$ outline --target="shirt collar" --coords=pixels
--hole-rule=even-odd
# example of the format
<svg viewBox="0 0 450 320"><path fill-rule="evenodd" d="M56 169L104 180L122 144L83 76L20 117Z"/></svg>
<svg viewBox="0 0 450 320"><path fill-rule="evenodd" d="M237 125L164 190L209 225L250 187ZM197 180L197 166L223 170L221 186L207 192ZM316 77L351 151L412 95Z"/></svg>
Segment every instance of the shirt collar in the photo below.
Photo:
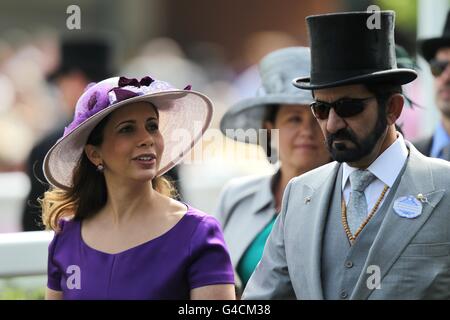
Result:
<svg viewBox="0 0 450 320"><path fill-rule="evenodd" d="M430 152L430 156L433 157L439 157L442 149L449 144L450 144L450 136L446 131L441 122L439 122L434 133L433 138L432 147Z"/></svg>
<svg viewBox="0 0 450 320"><path fill-rule="evenodd" d="M397 132L398 137L397 138L392 145L387 148L367 169L386 185L391 188L400 172L408 156L408 151L403 136ZM359 168L352 167L345 163L343 163L342 190L344 189L348 180L350 174Z"/></svg>

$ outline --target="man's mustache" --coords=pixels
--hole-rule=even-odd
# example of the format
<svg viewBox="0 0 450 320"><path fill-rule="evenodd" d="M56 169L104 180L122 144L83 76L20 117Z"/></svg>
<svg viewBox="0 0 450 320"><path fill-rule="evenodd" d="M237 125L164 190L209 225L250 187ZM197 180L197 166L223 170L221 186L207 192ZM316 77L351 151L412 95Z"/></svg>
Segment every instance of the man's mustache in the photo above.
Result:
<svg viewBox="0 0 450 320"><path fill-rule="evenodd" d="M331 147L334 141L338 139L341 140L348 140L352 142L357 146L359 145L357 137L351 132L350 131L343 128L336 132L327 135L327 143L329 147Z"/></svg>

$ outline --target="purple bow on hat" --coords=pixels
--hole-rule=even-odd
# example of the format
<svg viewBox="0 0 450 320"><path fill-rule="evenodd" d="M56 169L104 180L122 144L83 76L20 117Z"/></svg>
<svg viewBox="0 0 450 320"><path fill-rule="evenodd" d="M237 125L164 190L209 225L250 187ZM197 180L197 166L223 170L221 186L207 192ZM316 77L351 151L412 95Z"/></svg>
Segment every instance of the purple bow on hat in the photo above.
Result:
<svg viewBox="0 0 450 320"><path fill-rule="evenodd" d="M114 104L128 99L146 94L157 93L157 92L175 90L171 85L163 81L154 80L150 76L146 76L139 80L135 78L130 79L122 76L118 80L117 87L111 87L111 83L103 81L96 84L89 84L85 92L78 102L75 112L74 119L65 129L63 137L76 128L84 121L100 111ZM189 85L184 88L184 90L191 90L191 86ZM89 91L93 91L90 95L86 93Z"/></svg>
<svg viewBox="0 0 450 320"><path fill-rule="evenodd" d="M130 79L125 77L120 77L118 83L118 87L111 89L109 95L111 105L112 104L118 102L148 93L149 93L150 89L149 87L155 80L148 76L146 76L139 81L135 78ZM184 90L191 90L191 85L189 85L184 88Z"/></svg>
<svg viewBox="0 0 450 320"><path fill-rule="evenodd" d="M110 104L118 102L134 97L145 94L146 93L141 86L149 87L151 83L155 81L155 80L148 76L144 76L139 82L135 77L130 79L125 77L120 77L118 83L118 87L111 89L110 92L114 92L109 94L110 98ZM124 87L129 87L129 89L124 89Z"/></svg>

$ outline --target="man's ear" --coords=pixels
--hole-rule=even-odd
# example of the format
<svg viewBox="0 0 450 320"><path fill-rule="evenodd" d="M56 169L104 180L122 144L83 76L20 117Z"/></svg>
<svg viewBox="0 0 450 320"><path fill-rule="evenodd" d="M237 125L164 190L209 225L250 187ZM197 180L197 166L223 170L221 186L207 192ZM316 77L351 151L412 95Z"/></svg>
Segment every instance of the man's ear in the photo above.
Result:
<svg viewBox="0 0 450 320"><path fill-rule="evenodd" d="M88 144L85 145L84 151L87 157L94 165L95 166L102 163L102 159L101 154L98 148L92 145Z"/></svg>
<svg viewBox="0 0 450 320"><path fill-rule="evenodd" d="M392 95L389 99L387 103L386 112L387 121L388 125L390 125L395 124L395 123L400 116L403 109L404 103L404 99L402 95L397 93L397 94Z"/></svg>

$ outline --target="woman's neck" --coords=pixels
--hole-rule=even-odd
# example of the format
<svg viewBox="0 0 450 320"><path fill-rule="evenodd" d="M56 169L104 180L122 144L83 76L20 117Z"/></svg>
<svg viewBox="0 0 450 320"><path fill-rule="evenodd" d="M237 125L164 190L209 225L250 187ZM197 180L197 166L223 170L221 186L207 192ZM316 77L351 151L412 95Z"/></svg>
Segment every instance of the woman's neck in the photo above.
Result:
<svg viewBox="0 0 450 320"><path fill-rule="evenodd" d="M144 212L152 211L152 210L159 195L152 187L151 181L143 183L139 182L134 184L112 184L108 185L108 199L103 211L107 220L112 219L113 224L118 225L128 222Z"/></svg>

